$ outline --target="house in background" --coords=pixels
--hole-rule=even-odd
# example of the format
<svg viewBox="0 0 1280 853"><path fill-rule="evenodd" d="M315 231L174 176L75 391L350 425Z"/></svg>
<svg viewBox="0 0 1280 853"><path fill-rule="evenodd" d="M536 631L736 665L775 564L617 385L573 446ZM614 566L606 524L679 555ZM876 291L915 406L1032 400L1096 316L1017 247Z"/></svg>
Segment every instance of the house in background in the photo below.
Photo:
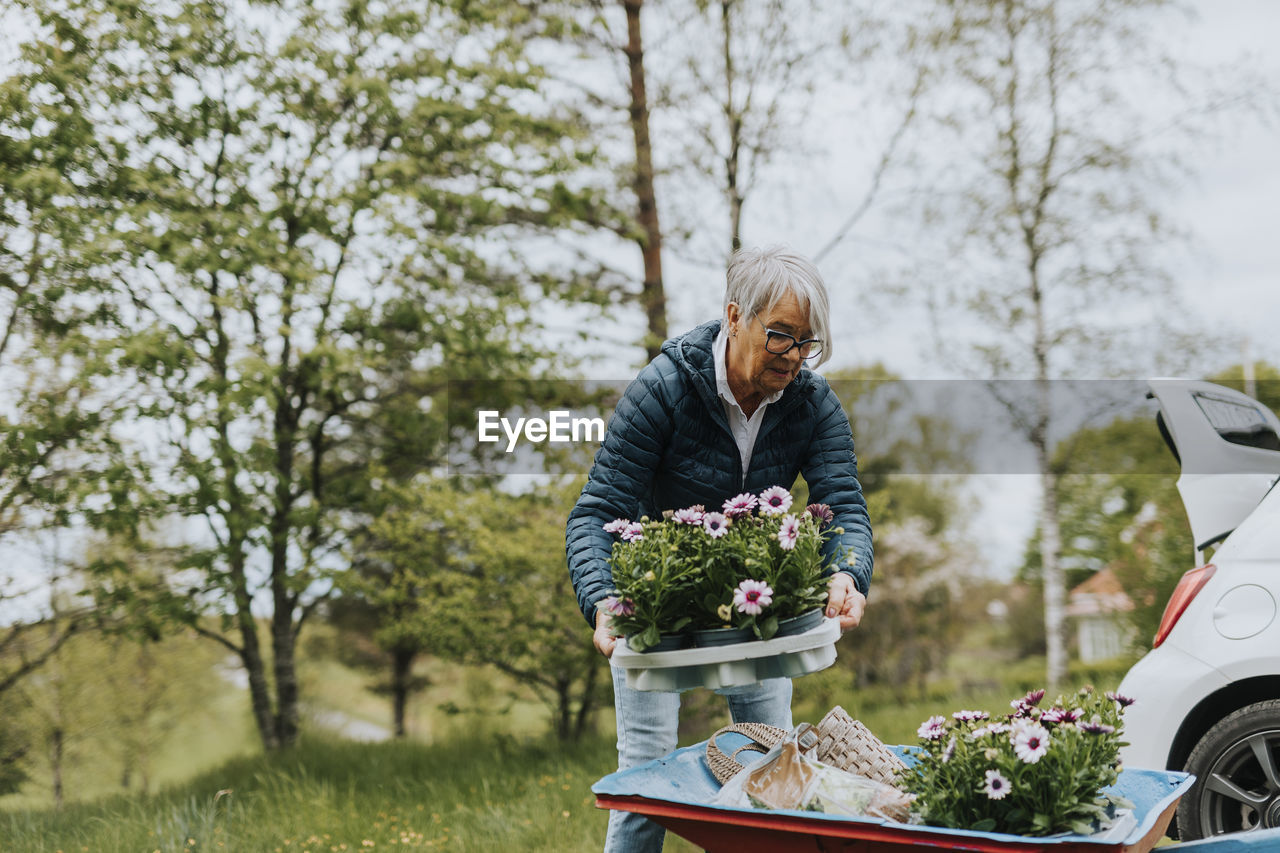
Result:
<svg viewBox="0 0 1280 853"><path fill-rule="evenodd" d="M1134 602L1125 592L1114 572L1109 568L1104 568L1069 591L1066 616L1075 623L1079 659L1085 663L1116 657L1123 652L1131 639L1132 629L1124 615L1134 609Z"/></svg>

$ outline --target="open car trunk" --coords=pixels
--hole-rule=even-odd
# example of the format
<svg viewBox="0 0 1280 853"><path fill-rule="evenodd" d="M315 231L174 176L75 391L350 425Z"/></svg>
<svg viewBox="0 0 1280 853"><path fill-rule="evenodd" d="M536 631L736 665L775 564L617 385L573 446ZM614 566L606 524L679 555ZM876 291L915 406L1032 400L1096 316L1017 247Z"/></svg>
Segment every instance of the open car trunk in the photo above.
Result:
<svg viewBox="0 0 1280 853"><path fill-rule="evenodd" d="M1280 476L1280 421L1274 413L1244 393L1212 383L1194 380L1158 379L1149 381L1150 394L1159 404L1157 423L1164 438L1179 461L1182 472L1177 485L1186 510L1197 549L1203 550L1225 538L1255 509Z"/></svg>

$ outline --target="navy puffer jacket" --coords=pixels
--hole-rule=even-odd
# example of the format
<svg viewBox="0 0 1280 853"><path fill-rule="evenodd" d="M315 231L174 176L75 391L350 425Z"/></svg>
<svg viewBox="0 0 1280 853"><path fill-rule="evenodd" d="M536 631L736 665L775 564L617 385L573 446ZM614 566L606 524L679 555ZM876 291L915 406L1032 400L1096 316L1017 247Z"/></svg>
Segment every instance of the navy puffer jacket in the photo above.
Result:
<svg viewBox="0 0 1280 853"><path fill-rule="evenodd" d="M827 543L828 553L841 546L856 559L840 563L864 595L868 592L873 562L871 526L858 478L850 425L833 390L822 377L804 369L766 409L746 477L715 383L713 344L721 323L716 319L664 343L660 354L642 370L616 406L587 482L567 521L566 546L570 575L583 614L594 627L597 602L611 593L612 583L608 559L615 538L601 527L615 518L659 518L662 511L700 504L717 511L725 500L743 491L756 493L775 484L790 488L800 472L810 487L810 501L829 504L844 535Z"/></svg>

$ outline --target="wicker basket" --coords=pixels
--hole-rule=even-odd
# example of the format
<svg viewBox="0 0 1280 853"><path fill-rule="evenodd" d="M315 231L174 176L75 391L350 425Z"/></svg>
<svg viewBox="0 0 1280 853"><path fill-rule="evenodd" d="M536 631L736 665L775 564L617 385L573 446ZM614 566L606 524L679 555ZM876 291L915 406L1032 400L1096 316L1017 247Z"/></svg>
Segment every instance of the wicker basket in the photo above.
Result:
<svg viewBox="0 0 1280 853"><path fill-rule="evenodd" d="M902 760L877 738L860 722L851 718L841 706L834 706L817 725L818 742L813 753L819 761L876 781L896 787L898 771L906 766Z"/></svg>
<svg viewBox="0 0 1280 853"><path fill-rule="evenodd" d="M799 744L802 750L824 763L888 785L896 787L897 773L905 764L861 723L851 718L839 705L826 714L816 727L809 726L799 734ZM708 768L722 785L745 766L737 761L737 754L744 750L765 753L788 734L787 730L760 723L741 723L720 728L707 742L706 757ZM749 741L727 756L717 745L717 738L728 731L746 735Z"/></svg>
<svg viewBox="0 0 1280 853"><path fill-rule="evenodd" d="M744 767L737 759L738 753L745 750L764 754L788 734L787 730L761 723L740 723L723 727L714 733L707 743L706 750L706 759L708 767L719 783L723 785ZM729 732L735 732L746 736L749 740L730 755L726 755L718 746L716 741L719 736Z"/></svg>

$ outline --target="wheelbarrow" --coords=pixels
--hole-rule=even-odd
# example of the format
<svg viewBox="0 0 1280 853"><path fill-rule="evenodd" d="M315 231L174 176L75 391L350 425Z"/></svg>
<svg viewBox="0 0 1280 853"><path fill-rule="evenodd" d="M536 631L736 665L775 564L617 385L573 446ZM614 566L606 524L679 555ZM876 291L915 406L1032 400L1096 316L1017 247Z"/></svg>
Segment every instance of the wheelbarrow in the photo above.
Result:
<svg viewBox="0 0 1280 853"><path fill-rule="evenodd" d="M1125 768L1110 791L1133 802L1133 811L1104 832L1088 836L1064 834L1042 838L897 823L876 818L855 818L796 810L766 810L710 805L720 786L705 765L705 741L646 764L605 776L592 787L597 807L642 814L711 853L813 853L823 851L850 853L901 853L958 849L979 853L1145 853L1162 839L1180 799L1195 779L1184 773ZM1206 845L1196 853L1218 853ZM902 756L906 748L893 747ZM742 737L731 733L723 737Z"/></svg>

